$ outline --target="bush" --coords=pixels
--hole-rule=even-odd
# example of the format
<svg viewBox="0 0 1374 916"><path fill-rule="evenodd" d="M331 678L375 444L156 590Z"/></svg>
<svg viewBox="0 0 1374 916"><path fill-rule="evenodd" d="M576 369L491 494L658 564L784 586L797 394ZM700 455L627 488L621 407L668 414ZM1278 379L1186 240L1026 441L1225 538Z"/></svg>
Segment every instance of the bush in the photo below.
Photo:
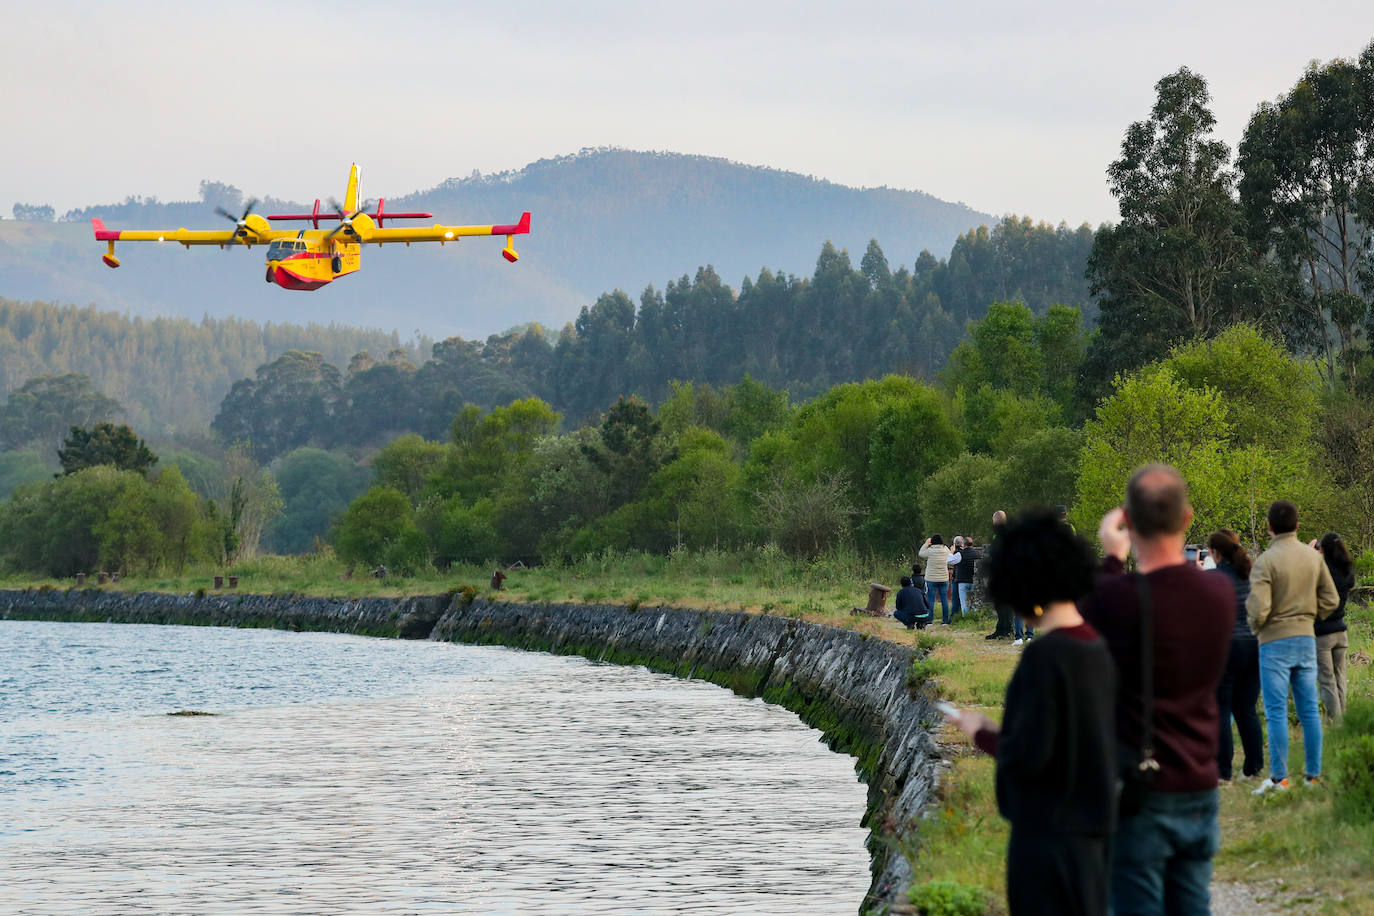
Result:
<svg viewBox="0 0 1374 916"><path fill-rule="evenodd" d="M912 889L910 899L922 916L981 916L987 911L988 903L986 892L980 888L946 880L929 882Z"/></svg>
<svg viewBox="0 0 1374 916"><path fill-rule="evenodd" d="M1349 823L1374 824L1374 702L1366 699L1351 699L1342 725L1331 732L1331 783L1335 794L1334 805L1337 815Z"/></svg>
<svg viewBox="0 0 1374 916"><path fill-rule="evenodd" d="M336 527L335 539L338 555L349 566L360 564L369 567L388 562L393 546L404 543L399 552L405 554L415 540L411 532L415 531L411 506L405 496L394 488L374 487L351 504Z"/></svg>

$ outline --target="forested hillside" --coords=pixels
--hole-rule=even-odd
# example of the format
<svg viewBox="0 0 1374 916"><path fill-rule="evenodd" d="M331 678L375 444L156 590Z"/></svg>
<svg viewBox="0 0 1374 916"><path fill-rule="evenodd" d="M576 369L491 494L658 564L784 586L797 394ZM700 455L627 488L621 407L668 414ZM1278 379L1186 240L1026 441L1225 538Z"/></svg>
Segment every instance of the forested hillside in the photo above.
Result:
<svg viewBox="0 0 1374 916"><path fill-rule="evenodd" d="M879 244L871 241L857 265L846 251L823 245L810 277L764 271L734 290L709 266L645 292L637 303L622 292L603 293L559 334L527 321L521 329L474 342L456 337L434 344L423 338L405 346L394 333L321 325L258 324L237 319L132 318L88 308L0 300L0 395L36 376L84 372L99 391L117 400L140 432L153 436L202 431L218 413L231 385L241 379L217 426L231 438L251 439L264 456L278 453L275 442L366 445L397 431L442 435L455 412L468 402L487 407L536 394L577 420L599 411L623 392L659 401L675 378L730 384L746 373L803 397L838 383L902 370L931 379L963 335L967 321L981 317L992 300L1025 300L1037 314L1054 302L1091 307L1083 269L1094 233L1010 218L959 236L947 258L921 251L914 268L890 268ZM273 410L305 411L296 393L302 385L319 393L316 416L285 427L268 417ZM275 360L291 350L319 354L309 359Z"/></svg>
<svg viewBox="0 0 1374 916"><path fill-rule="evenodd" d="M924 251L915 270L891 270L880 246L872 241L856 266L848 253L825 244L810 278L764 272L734 291L709 266L643 294L637 303L622 292L604 293L552 342L538 325L478 342L452 338L434 345L432 358L417 367L400 360L345 366L305 353L287 354L234 386L215 421L215 429L228 440L249 440L262 461L301 445L379 444L396 433L413 432L440 438L464 403L487 407L534 395L545 400L575 423L591 418L622 395L662 401L674 379L728 385L746 376L804 399L840 383L878 377L895 371L931 379L963 337L968 322L982 317L991 301L1020 299L1039 315L1054 303L1085 305L1088 291L1080 273L1093 237L1090 230L1068 231L1009 217L988 232L984 227L960 237L948 259L937 260Z"/></svg>
<svg viewBox="0 0 1374 916"><path fill-rule="evenodd" d="M424 192L387 186L362 163L364 194L387 197L388 207L427 210L445 222L484 224L516 220L523 209L533 211L533 234L519 240L522 260L513 267L500 258L494 241L474 238L455 245L369 248L362 272L307 296L263 284L260 249L221 251L151 245L123 246L124 267L112 272L100 262L101 247L92 240L89 217L101 216L113 227L216 227L224 221L212 211L217 204L236 211L255 192L216 182L203 182L200 201L172 203L138 199L72 211L56 223L0 221L0 296L98 304L143 315L232 316L262 321L332 322L479 338L529 319L558 329L604 290L619 288L634 292L710 263L731 286L767 266L776 271L807 274L824 240L857 252L876 237L897 263L910 263L922 249L945 252L958 234L993 220L990 216L913 191L849 188L791 173L698 156L599 149L533 163L518 171L456 179ZM322 198L341 196L349 162L322 164L317 194ZM309 202L263 201L261 213L309 210Z"/></svg>
<svg viewBox="0 0 1374 916"><path fill-rule="evenodd" d="M35 376L80 373L89 377L95 389L120 403L126 419L146 435L164 436L176 432L203 432L232 382L252 373L257 366L293 349L313 350L344 366L361 349L385 359L389 351L409 345L428 349L428 342L405 343L394 333L333 325L260 324L236 318L163 318L143 319L88 307L60 306L39 302L19 302L0 298L0 394L7 395ZM0 449L14 448L20 443L0 443ZM407 350L414 359L421 350Z"/></svg>

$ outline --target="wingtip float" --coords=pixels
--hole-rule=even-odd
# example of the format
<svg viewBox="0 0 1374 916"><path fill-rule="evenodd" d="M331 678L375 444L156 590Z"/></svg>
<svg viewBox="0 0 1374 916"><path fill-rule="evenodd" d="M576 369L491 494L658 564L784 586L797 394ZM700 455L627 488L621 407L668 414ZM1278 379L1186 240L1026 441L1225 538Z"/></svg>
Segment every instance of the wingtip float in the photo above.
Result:
<svg viewBox="0 0 1374 916"><path fill-rule="evenodd" d="M531 213L525 211L516 224L472 226L435 225L421 228L386 227L386 220L432 219L430 212L386 212L384 198L379 199L371 213L359 197L360 171L356 163L351 168L343 205L331 200L329 210L321 210L318 198L310 213L262 216L251 211L258 201L250 201L240 216L216 207L216 212L235 223L233 230L109 230L98 217L91 220L96 240L108 243L102 261L111 268L118 268L121 262L115 255L115 243L139 241L170 242L186 245L216 245L222 248L240 245L250 248L259 244L267 246L265 281L289 290L314 290L359 269L363 244L430 242L446 243L474 236L506 236L502 257L513 264L520 258L514 247L514 236L530 233ZM273 228L273 221L310 221L314 228L297 230ZM320 222L338 222L331 228L321 228Z"/></svg>

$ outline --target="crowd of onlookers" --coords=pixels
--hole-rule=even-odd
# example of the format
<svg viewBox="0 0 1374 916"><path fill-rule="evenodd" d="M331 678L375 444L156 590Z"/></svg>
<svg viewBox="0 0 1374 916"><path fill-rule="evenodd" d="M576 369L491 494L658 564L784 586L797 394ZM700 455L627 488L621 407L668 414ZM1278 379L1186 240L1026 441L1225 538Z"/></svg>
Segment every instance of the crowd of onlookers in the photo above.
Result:
<svg viewBox="0 0 1374 916"><path fill-rule="evenodd" d="M1219 844L1218 785L1226 780L1259 778L1264 764L1263 731L1255 705L1262 698L1268 734L1269 774L1252 789L1255 795L1321 786L1323 718L1339 723L1345 709L1346 598L1356 581L1350 551L1334 532L1307 543L1297 540L1298 509L1283 499L1268 507L1268 547L1252 560L1236 532L1224 528L1208 537L1206 551L1184 549L1193 516L1184 479L1173 467L1152 464L1135 472L1123 505L1104 516L1097 534L1103 556L1072 530L1061 507L994 517L995 538L985 547L962 535L946 546L937 534L925 541L896 598L896 616L909 627L933 626L936 601L946 626L969 602L980 574L999 619L990 639L1014 637L1024 648L1007 689L1000 726L975 710L946 710L951 722L995 759L998 808L1011 824L1007 861L1007 893L1011 914L1208 914L1212 861ZM1290 695L1304 739L1302 782L1287 773ZM1240 734L1243 761L1239 778L1233 772L1232 718Z"/></svg>

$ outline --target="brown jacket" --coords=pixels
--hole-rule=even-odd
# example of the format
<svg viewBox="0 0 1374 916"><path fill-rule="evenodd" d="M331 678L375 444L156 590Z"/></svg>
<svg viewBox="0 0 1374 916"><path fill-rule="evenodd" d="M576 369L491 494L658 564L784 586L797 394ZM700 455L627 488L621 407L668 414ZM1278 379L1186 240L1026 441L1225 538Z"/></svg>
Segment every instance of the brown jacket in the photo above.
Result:
<svg viewBox="0 0 1374 916"><path fill-rule="evenodd" d="M1269 546L1254 562L1250 576L1250 594L1246 604L1248 621L1260 644L1297 636L1314 636L1314 620L1326 617L1340 605L1339 596L1329 571L1320 553L1297 540L1295 532L1273 535Z"/></svg>

